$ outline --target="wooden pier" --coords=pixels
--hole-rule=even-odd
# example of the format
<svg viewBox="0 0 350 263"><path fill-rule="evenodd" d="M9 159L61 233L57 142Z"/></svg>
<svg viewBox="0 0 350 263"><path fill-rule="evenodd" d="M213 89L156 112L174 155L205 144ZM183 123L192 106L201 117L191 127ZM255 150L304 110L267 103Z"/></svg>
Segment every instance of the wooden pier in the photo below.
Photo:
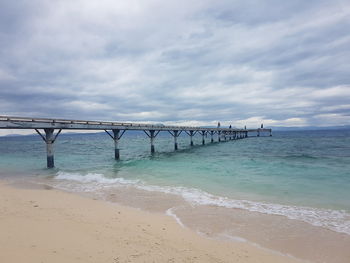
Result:
<svg viewBox="0 0 350 263"><path fill-rule="evenodd" d="M248 135L259 136L263 134L268 134L272 137L272 130L263 128L253 129L242 129L217 127L219 128L203 127L177 126L167 126L160 124L153 125L149 124L122 122L88 121L78 120L54 119L0 116L0 129L31 129L36 131L46 144L47 154L47 168L54 168L54 152L53 145L62 130L103 130L114 140L115 159L120 160L120 150L117 144L127 130L136 130L143 131L150 139L151 153L155 153L155 148L154 143L155 139L160 132L169 132L174 139L174 149L178 151L178 146L177 139L183 131L190 136L190 145L193 146L193 136L198 133L202 136L202 146L206 143L205 138L208 133L210 136L210 143L214 142L214 136L216 133L218 142L232 140L247 138Z"/></svg>

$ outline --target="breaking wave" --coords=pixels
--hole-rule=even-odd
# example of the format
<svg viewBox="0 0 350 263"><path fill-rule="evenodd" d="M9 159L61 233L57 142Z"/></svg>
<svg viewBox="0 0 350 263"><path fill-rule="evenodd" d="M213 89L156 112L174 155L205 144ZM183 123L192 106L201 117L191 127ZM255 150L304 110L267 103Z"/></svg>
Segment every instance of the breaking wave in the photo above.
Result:
<svg viewBox="0 0 350 263"><path fill-rule="evenodd" d="M327 228L334 231L350 235L350 214L343 210L339 210L323 209L299 206L295 206L242 200L237 200L211 194L199 189L174 186L159 186L146 184L140 180L130 180L122 178L109 178L105 177L101 174L96 173L80 174L76 173L58 172L55 179L66 183L64 184L59 184L57 188L65 188L65 190L82 191L89 191L93 192L100 189L114 187L131 186L143 190L153 192L160 192L173 195L180 196L192 205L210 205L228 208L244 209L253 212L257 212L266 214L284 216L288 218L303 221L315 226ZM71 184L68 182L79 182L79 184ZM168 213L172 213L171 209Z"/></svg>

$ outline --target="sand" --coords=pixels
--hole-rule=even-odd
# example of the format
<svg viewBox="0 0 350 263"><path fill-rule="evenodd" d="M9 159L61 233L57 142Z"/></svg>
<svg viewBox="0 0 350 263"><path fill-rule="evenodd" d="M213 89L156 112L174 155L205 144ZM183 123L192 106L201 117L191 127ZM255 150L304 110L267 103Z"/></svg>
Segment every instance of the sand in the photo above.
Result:
<svg viewBox="0 0 350 263"><path fill-rule="evenodd" d="M295 259L265 250L244 242L231 242L209 239L177 224L174 218L161 214L147 212L81 196L52 189L26 189L10 186L5 182L0 182L0 262L10 263L15 262L109 262L113 263L122 262L262 262L302 262Z"/></svg>

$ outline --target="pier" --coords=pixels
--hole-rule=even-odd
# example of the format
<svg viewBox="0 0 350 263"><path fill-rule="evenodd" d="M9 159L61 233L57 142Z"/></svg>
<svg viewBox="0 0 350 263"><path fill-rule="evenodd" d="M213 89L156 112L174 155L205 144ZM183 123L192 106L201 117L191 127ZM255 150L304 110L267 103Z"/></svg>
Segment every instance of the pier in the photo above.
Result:
<svg viewBox="0 0 350 263"><path fill-rule="evenodd" d="M218 128L206 127L176 126L167 126L160 124L148 124L124 122L91 121L77 120L56 119L42 118L14 117L4 116L0 116L0 129L31 129L36 131L46 144L47 156L47 168L54 168L54 143L62 130L103 130L114 142L114 156L116 160L120 160L120 151L118 143L126 131L131 130L143 131L150 140L150 149L151 153L155 153L155 147L154 143L157 136L160 132L168 132L174 139L174 150L178 150L178 138L182 132L186 133L190 138L190 146L194 146L193 138L197 133L201 135L202 139L202 145L206 144L205 137L210 134L210 143L214 143L217 136L216 142L218 142L242 139L252 136L260 136L264 134L272 135L272 130L264 128L252 129L244 129L216 127Z"/></svg>

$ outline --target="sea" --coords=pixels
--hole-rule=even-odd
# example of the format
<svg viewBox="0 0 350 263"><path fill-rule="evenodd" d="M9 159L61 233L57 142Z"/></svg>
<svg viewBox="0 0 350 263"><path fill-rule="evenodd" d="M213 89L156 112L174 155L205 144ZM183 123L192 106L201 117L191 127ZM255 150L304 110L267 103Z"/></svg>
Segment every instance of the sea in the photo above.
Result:
<svg viewBox="0 0 350 263"><path fill-rule="evenodd" d="M274 131L271 138L268 133L259 137L253 136L239 140L230 140L223 142L210 143L210 135L206 139L206 146L201 145L201 135L194 136L194 147L190 146L189 136L183 133L178 140L179 150L174 151L174 144L172 136L162 131L155 140L156 153L151 154L149 138L143 132L126 132L120 141L120 161L114 160L114 142L106 133L84 134L73 134L62 132L55 141L55 169L46 169L46 145L38 135L0 137L0 179L31 182L134 207L152 212L163 213L173 217L181 226L190 228L207 237L224 239L236 242L250 242L258 246L295 257L317 262L348 262L346 248L350 243L350 130L317 130L313 131ZM289 249L304 243L308 243L298 248ZM320 252L312 252L308 250L317 248ZM333 256L339 254L339 258Z"/></svg>

